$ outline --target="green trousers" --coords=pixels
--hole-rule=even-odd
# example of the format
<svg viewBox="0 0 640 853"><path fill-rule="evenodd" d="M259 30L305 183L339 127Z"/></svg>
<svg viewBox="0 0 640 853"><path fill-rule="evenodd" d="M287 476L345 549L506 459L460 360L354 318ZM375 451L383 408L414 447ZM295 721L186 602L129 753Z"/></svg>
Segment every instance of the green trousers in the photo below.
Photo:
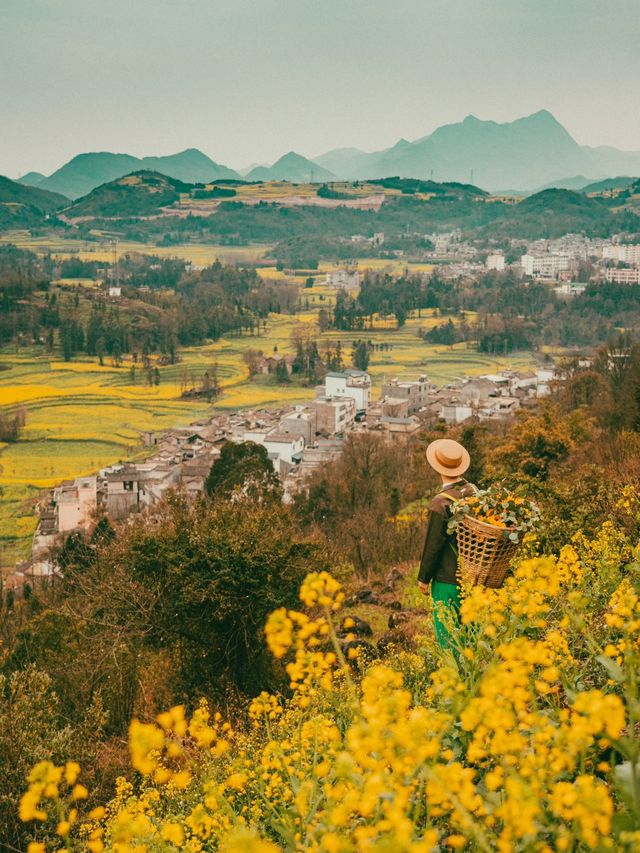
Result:
<svg viewBox="0 0 640 853"><path fill-rule="evenodd" d="M458 623L461 603L460 588L455 584L441 582L434 580L431 588L434 607L434 625L437 641L442 648L448 648L450 644L450 633L447 623L452 619L456 625Z"/></svg>

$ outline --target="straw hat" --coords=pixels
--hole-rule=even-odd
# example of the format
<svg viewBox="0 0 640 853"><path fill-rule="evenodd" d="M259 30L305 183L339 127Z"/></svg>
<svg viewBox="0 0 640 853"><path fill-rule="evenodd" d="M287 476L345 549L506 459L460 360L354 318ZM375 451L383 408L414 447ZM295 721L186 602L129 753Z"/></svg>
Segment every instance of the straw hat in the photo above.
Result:
<svg viewBox="0 0 640 853"><path fill-rule="evenodd" d="M460 476L466 472L470 465L470 456L468 452L462 445L455 441L450 439L438 439L429 444L426 451L427 460L433 469L439 473L450 477Z"/></svg>

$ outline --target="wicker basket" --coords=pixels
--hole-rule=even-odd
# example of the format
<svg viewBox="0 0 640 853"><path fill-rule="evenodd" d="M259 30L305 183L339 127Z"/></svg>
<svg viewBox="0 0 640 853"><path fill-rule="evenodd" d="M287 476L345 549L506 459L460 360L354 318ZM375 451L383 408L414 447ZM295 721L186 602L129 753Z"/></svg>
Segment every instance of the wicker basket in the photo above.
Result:
<svg viewBox="0 0 640 853"><path fill-rule="evenodd" d="M481 585L493 588L501 587L509 568L510 562L518 548L518 543L513 542L505 536L505 529L499 528L466 515L457 528L457 543L459 566L462 578L465 583L472 586Z"/></svg>

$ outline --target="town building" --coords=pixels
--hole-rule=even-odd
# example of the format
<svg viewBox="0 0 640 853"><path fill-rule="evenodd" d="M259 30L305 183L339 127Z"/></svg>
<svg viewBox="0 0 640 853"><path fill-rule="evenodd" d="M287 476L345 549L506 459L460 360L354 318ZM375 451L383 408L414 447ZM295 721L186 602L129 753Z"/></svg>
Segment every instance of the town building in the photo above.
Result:
<svg viewBox="0 0 640 853"><path fill-rule="evenodd" d="M525 275L547 279L556 279L563 273L568 272L570 265L570 259L568 255L545 253L540 254L526 254L521 257L521 266Z"/></svg>
<svg viewBox="0 0 640 853"><path fill-rule="evenodd" d="M97 509L97 480L95 476L76 478L74 481L65 481L53 491L53 503L56 510L57 528L59 532L69 532L81 528L89 522Z"/></svg>
<svg viewBox="0 0 640 853"><path fill-rule="evenodd" d="M394 397L383 397L380 402L379 411L373 412L370 408L369 412L375 419L376 415L378 424L382 417L399 418L404 418L409 417L409 412L410 402L408 398Z"/></svg>
<svg viewBox="0 0 640 853"><path fill-rule="evenodd" d="M293 465L300 461L305 445L304 437L274 431L267 434L264 439L263 443L272 461L278 461L282 460L290 465Z"/></svg>
<svg viewBox="0 0 640 853"><path fill-rule="evenodd" d="M267 356L262 358L259 363L259 371L263 374L275 374L277 371L280 364L284 363L288 374L291 375L293 370L293 362L295 361L295 357L290 355L283 355L277 352L275 352Z"/></svg>
<svg viewBox="0 0 640 853"><path fill-rule="evenodd" d="M441 406L440 418L449 424L456 424L464 422L473 416L473 407L452 402Z"/></svg>
<svg viewBox="0 0 640 853"><path fill-rule="evenodd" d="M602 258L609 259L633 265L640 266L640 244L605 244L602 249Z"/></svg>
<svg viewBox="0 0 640 853"><path fill-rule="evenodd" d="M284 415L280 421L279 432L296 436L301 436L304 440L306 446L312 444L315 439L317 428L317 413L315 409L310 407L298 406L291 412Z"/></svg>
<svg viewBox="0 0 640 853"><path fill-rule="evenodd" d="M640 283L640 268L629 268L611 267L606 269L605 270L605 280L610 283L627 284L636 284Z"/></svg>
<svg viewBox="0 0 640 853"><path fill-rule="evenodd" d="M33 540L32 556L41 556L52 547L61 533L69 533L89 525L97 511L97 479L94 475L64 481L54 489L50 499L41 510L39 521Z"/></svg>
<svg viewBox="0 0 640 853"><path fill-rule="evenodd" d="M341 398L349 397L354 400L357 412L365 412L370 404L371 396L371 378L367 372L353 369L348 369L341 372L330 372L326 374L324 389L321 395L330 398L337 397Z"/></svg>
<svg viewBox="0 0 640 853"><path fill-rule="evenodd" d="M553 288L554 292L557 297L564 300L573 298L582 295L586 289L587 285L588 284L572 282L566 282Z"/></svg>
<svg viewBox="0 0 640 853"><path fill-rule="evenodd" d="M333 289L342 289L348 291L357 291L360 287L360 274L358 270L341 269L339 270L331 271L326 274L326 285Z"/></svg>
<svg viewBox="0 0 640 853"><path fill-rule="evenodd" d="M420 429L421 424L419 419L414 416L388 416L383 414L380 418L379 427L388 439L396 441L406 440Z"/></svg>
<svg viewBox="0 0 640 853"><path fill-rule="evenodd" d="M405 378L401 379L397 377L382 385L382 398L406 399L409 403L407 414L414 414L428 404L430 394L436 387L430 382L425 374L421 374L417 379L413 379Z"/></svg>
<svg viewBox="0 0 640 853"><path fill-rule="evenodd" d="M342 434L354 425L356 413L356 404L353 397L340 397L320 396L310 403L310 409L314 412L316 421L316 434L328 437Z"/></svg>
<svg viewBox="0 0 640 853"><path fill-rule="evenodd" d="M504 253L496 251L491 253L487 256L486 263L487 270L502 271L505 269L505 260Z"/></svg>

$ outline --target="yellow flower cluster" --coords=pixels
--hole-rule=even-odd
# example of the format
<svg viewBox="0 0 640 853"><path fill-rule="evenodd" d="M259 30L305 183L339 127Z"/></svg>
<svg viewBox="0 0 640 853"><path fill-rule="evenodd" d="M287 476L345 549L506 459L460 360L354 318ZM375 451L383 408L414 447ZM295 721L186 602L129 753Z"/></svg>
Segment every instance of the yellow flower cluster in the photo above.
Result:
<svg viewBox="0 0 640 853"><path fill-rule="evenodd" d="M312 573L307 576L302 585L300 591L300 599L307 607L312 608L319 605L324 608L329 608L333 610L339 609L344 599L344 593L340 584L328 572L324 571L319 573Z"/></svg>
<svg viewBox="0 0 640 853"><path fill-rule="evenodd" d="M640 607L640 597L629 579L625 578L612 595L609 605L609 610L605 616L606 625L613 631L612 641L607 644L604 650L605 656L614 659L618 666L622 666L626 659L631 665L634 658L636 667L640 662Z"/></svg>
<svg viewBox="0 0 640 853"><path fill-rule="evenodd" d="M629 761L635 754L631 733L640 726L636 658L630 661L629 648L636 650L640 631L639 597L634 581L586 539L564 548L558 558L525 559L500 591L473 587L463 599L460 654L444 656L433 669L430 654L403 654L351 670L343 659L332 618L344 598L340 585L325 573L309 575L300 594L311 614L281 609L269 617L265 636L274 656L285 661L292 693L290 697L263 692L252 700L247 711L251 724L234 731L201 703L189 718L183 706L174 707L149 724L133 720L129 734L132 765L144 778L137 788L120 781L115 799L101 812L93 812L81 820L71 810L56 818L78 850L150 853L222 851L228 853L432 853L437 850L497 851L501 853L550 853L638 849L638 835L629 819L618 832L613 811L632 817L616 787L616 774L602 752L613 747ZM50 821L63 787L71 801L80 768L71 763L60 769L45 761L34 769L20 807L23 820ZM575 629L588 590L595 584L603 564L614 579L596 622L612 633L620 680L612 682L601 663L596 640ZM623 544L607 529L597 539L620 556Z"/></svg>
<svg viewBox="0 0 640 853"><path fill-rule="evenodd" d="M53 819L55 826L55 833L65 844L78 820L78 806L88 798L89 793L86 787L77 781L82 770L77 762L69 761L62 766L56 766L51 761L45 760L40 762L33 767L28 777L29 787L21 798L19 806L19 816L22 821L45 821L49 818ZM29 853L44 853L45 847L37 842L29 846ZM103 849L101 842L97 841L95 845L87 848L97 853ZM101 817L105 810L98 808L89 815L94 818ZM66 847L59 848L62 852Z"/></svg>

